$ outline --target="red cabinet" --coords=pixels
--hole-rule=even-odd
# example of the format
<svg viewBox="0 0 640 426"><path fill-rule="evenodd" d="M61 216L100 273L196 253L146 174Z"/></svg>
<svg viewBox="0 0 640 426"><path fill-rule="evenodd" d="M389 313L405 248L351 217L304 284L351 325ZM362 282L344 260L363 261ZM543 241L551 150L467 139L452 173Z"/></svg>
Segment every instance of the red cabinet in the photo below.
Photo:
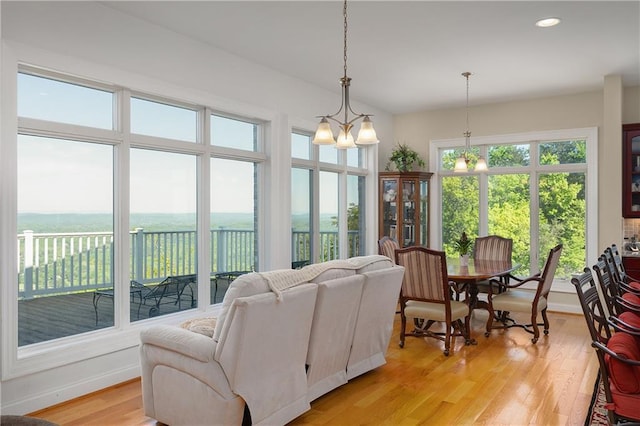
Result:
<svg viewBox="0 0 640 426"><path fill-rule="evenodd" d="M640 123L624 125L622 135L623 140L622 185L622 197L623 203L622 210L624 218L640 218Z"/></svg>
<svg viewBox="0 0 640 426"><path fill-rule="evenodd" d="M635 279L640 278L640 256L623 256L623 263L626 273L631 277Z"/></svg>

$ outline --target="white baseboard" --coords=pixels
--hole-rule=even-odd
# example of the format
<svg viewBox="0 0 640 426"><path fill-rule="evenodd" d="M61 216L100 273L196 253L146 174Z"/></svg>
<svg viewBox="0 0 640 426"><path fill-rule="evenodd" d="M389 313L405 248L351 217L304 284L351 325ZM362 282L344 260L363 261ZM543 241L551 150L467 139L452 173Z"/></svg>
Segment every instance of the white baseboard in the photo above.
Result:
<svg viewBox="0 0 640 426"><path fill-rule="evenodd" d="M1 412L7 415L23 415L65 402L79 397L135 378L140 377L140 367L137 362L121 368L110 368L106 371L97 370L96 374L81 378L70 377L70 380L77 379L72 382L63 383L58 387L48 388L39 392L32 388L21 397L11 401L3 401ZM15 387L22 388L23 392L26 386L31 387L31 383L47 380L30 377L22 377L2 384L4 397L14 392L9 389Z"/></svg>

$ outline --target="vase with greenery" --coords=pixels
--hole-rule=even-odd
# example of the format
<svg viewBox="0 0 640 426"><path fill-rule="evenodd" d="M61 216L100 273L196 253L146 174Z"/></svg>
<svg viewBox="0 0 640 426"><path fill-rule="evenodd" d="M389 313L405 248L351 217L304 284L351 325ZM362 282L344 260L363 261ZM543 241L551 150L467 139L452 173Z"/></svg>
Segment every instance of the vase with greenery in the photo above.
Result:
<svg viewBox="0 0 640 426"><path fill-rule="evenodd" d="M461 266L467 266L468 262L469 256L471 252L473 244L472 240L469 239L465 231L463 231L459 239L454 241L454 249L459 253L460 257Z"/></svg>
<svg viewBox="0 0 640 426"><path fill-rule="evenodd" d="M386 166L386 170L390 170L391 163L393 163L399 172L408 172L413 170L414 163L420 167L424 167L425 163L418 153L411 148L406 144L398 144L394 149L390 158Z"/></svg>

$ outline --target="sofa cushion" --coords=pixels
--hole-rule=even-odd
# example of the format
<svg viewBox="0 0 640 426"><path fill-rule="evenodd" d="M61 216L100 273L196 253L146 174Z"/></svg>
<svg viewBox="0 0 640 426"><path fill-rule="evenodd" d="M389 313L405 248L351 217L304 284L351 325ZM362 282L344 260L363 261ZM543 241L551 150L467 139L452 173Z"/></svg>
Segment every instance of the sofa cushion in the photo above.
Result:
<svg viewBox="0 0 640 426"><path fill-rule="evenodd" d="M208 337L212 337L214 333L216 324L216 318L210 317L206 317L204 318L196 318L188 320L179 325L181 327L190 331L204 335Z"/></svg>
<svg viewBox="0 0 640 426"><path fill-rule="evenodd" d="M640 393L640 366L632 366L616 359L606 354L605 358L609 368L609 375L615 386L618 390L624 393L631 393L635 394ZM640 361L640 349L638 346L638 342L634 336L623 332L617 332L611 338L607 344L608 348L620 356L627 359Z"/></svg>
<svg viewBox="0 0 640 426"><path fill-rule="evenodd" d="M222 309L217 319L213 336L214 340L218 341L225 320L230 307L235 299L242 297L246 297L268 292L270 292L269 286L266 280L258 273L250 273L242 275L233 281L226 292L222 304Z"/></svg>

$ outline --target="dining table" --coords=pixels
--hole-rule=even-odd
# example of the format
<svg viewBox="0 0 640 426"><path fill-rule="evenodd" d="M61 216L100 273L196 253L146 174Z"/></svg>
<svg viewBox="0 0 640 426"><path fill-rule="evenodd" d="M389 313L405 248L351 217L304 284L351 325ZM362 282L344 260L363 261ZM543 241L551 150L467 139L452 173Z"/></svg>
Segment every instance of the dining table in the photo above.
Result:
<svg viewBox="0 0 640 426"><path fill-rule="evenodd" d="M520 267L520 264L509 261L489 260L481 259L475 260L470 258L466 264L461 261L461 257L447 258L447 271L449 280L459 284L468 285L470 309L482 308L488 310L488 303L477 298L478 292L478 283L493 278L500 278L509 276L514 271Z"/></svg>

